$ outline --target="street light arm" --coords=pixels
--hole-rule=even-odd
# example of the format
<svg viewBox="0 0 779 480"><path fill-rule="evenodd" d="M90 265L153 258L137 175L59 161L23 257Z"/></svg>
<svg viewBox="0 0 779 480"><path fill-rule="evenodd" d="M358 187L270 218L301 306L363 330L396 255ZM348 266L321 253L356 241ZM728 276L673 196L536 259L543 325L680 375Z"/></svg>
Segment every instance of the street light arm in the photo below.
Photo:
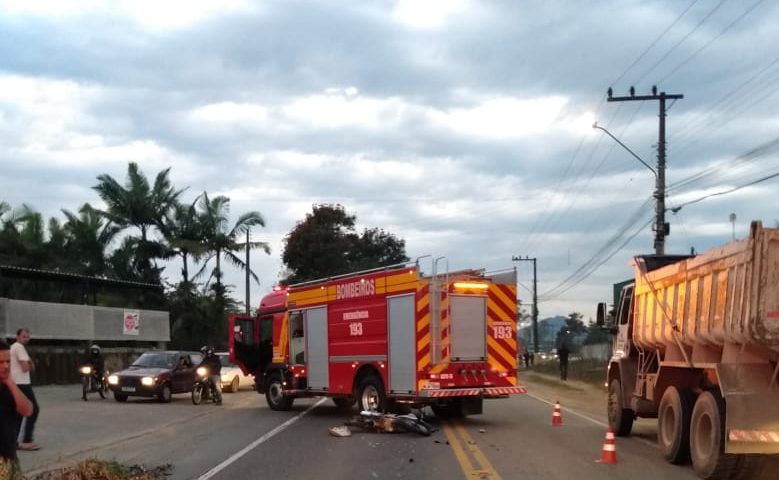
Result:
<svg viewBox="0 0 779 480"><path fill-rule="evenodd" d="M592 128L601 130L604 132L626 150L635 158L645 166L657 177L656 171L648 164L644 161L628 147L613 135L605 128L599 125L596 122L592 124Z"/></svg>

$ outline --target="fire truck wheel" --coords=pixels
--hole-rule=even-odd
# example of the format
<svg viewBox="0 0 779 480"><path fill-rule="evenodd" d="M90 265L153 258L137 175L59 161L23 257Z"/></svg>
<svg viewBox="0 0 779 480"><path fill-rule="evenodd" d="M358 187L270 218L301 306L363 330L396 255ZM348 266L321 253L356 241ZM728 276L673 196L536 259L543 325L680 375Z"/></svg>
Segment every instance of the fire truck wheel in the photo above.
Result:
<svg viewBox="0 0 779 480"><path fill-rule="evenodd" d="M738 466L739 455L724 454L725 440L725 433L724 402L719 392L705 391L698 396L692 414L690 432L690 451L694 471L703 479L730 478Z"/></svg>
<svg viewBox="0 0 779 480"><path fill-rule="evenodd" d="M669 386L665 391L660 402L658 413L658 424L657 435L659 448L665 459L672 464L683 464L689 460L689 440L690 422L694 401L692 393L685 389L680 390L673 386Z"/></svg>
<svg viewBox="0 0 779 480"><path fill-rule="evenodd" d="M359 408L363 411L368 410L373 410L383 412L386 407L386 398L382 382L375 375L371 374L361 380L357 396L359 404Z"/></svg>
<svg viewBox="0 0 779 480"><path fill-rule="evenodd" d="M616 436L629 436L631 432L635 414L632 409L623 408L623 395L620 381L615 378L609 383L608 398L608 419L609 425Z"/></svg>
<svg viewBox="0 0 779 480"><path fill-rule="evenodd" d="M294 399L291 397L283 395L283 387L280 374L276 372L269 375L265 389L266 400L270 408L277 411L286 411L290 409L293 403Z"/></svg>
<svg viewBox="0 0 779 480"><path fill-rule="evenodd" d="M340 410L347 410L351 409L354 404L356 403L354 398L348 397L333 397L332 400L336 407Z"/></svg>

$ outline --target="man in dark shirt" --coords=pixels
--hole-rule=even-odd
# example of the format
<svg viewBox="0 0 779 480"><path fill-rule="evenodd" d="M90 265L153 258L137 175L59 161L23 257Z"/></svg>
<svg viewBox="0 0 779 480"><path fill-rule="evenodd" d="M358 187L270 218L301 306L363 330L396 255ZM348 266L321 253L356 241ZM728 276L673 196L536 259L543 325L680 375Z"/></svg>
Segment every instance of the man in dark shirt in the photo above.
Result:
<svg viewBox="0 0 779 480"><path fill-rule="evenodd" d="M559 364L561 380L567 380L568 368L568 362L570 351L565 341L558 350Z"/></svg>
<svg viewBox="0 0 779 480"><path fill-rule="evenodd" d="M4 341L0 339L0 478L7 479L22 479L22 474L19 465L16 452L17 416L30 416L34 410L32 404L11 379L10 372L10 346Z"/></svg>

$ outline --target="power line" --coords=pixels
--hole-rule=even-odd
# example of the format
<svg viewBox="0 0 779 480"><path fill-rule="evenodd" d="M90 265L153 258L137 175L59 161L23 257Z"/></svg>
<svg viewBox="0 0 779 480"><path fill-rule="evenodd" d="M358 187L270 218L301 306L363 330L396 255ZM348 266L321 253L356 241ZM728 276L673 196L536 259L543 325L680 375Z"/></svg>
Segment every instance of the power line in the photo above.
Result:
<svg viewBox="0 0 779 480"><path fill-rule="evenodd" d="M670 77L675 73L683 66L705 49L712 43L718 39L733 26L750 13L765 0L759 0L750 7L738 17L729 24L723 29L716 36L712 38L675 67L667 74L656 83L661 83Z"/></svg>
<svg viewBox="0 0 779 480"><path fill-rule="evenodd" d="M698 0L693 0L676 18L661 34L657 36L653 42L610 84L615 85L642 59L681 19L690 9L690 8L698 2Z"/></svg>
<svg viewBox="0 0 779 480"><path fill-rule="evenodd" d="M682 208L689 205L694 204L709 198L728 194L742 189L774 178L779 177L779 172L776 172L753 181L727 190L706 195L679 205L670 209L674 213L678 212Z"/></svg>
<svg viewBox="0 0 779 480"><path fill-rule="evenodd" d="M726 0L722 0L706 14L693 29L692 29L681 39L674 45L650 68L642 75L639 77L638 81L632 83L636 84L646 77L656 68L696 31L724 4Z"/></svg>

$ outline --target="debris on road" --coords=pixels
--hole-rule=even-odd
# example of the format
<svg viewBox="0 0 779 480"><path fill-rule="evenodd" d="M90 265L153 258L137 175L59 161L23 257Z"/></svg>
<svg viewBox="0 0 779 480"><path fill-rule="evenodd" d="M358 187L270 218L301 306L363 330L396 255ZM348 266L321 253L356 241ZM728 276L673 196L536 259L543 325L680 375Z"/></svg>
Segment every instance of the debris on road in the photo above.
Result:
<svg viewBox="0 0 779 480"><path fill-rule="evenodd" d="M372 411L362 411L359 415L346 422L346 425L362 428L366 430L385 433L408 432L417 433L428 437L434 430L432 426L426 422L419 416L412 414L399 415L390 413L383 413Z"/></svg>
<svg viewBox="0 0 779 480"><path fill-rule="evenodd" d="M333 427L329 429L330 436L331 435L337 437L347 437L351 436L351 430L346 426L336 426L338 427Z"/></svg>

